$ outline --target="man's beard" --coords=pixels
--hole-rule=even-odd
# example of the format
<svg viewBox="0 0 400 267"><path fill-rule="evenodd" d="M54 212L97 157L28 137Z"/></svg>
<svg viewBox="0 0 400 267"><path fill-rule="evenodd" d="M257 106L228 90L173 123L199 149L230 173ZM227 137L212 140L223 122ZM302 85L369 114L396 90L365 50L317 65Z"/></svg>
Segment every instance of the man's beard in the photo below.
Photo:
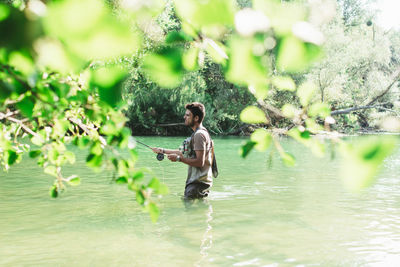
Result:
<svg viewBox="0 0 400 267"><path fill-rule="evenodd" d="M188 127L193 127L195 125L194 120L189 120L187 124Z"/></svg>

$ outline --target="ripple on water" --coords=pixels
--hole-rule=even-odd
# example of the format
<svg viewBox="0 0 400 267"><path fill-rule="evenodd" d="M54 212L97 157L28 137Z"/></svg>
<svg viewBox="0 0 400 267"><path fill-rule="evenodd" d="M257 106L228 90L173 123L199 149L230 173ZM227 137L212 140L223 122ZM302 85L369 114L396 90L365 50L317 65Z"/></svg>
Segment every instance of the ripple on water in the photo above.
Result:
<svg viewBox="0 0 400 267"><path fill-rule="evenodd" d="M111 174L81 171L82 184L78 187L68 187L68 191L56 200L48 198L48 189L52 182L39 167L36 173L28 163L0 178L0 265L11 266L31 265L44 266L191 266L197 264L203 266L396 266L400 261L400 183L398 177L399 155L392 157L387 161L376 184L359 195L353 195L344 191L336 175L336 162L315 161L302 147L294 147L284 142L285 149L298 155L299 168L281 168L277 160L269 170L261 154L253 153L245 160L234 157L239 149L238 140L219 140L219 157L220 177L216 179L207 202L199 202L189 208L181 202L187 168L167 161L154 163L154 155L150 153L139 156L141 166L155 165L154 173L169 186L171 193L159 200L161 212L159 222L152 224L147 213L142 213L142 208L136 204L134 195L124 187L109 184ZM162 139L161 147L175 139ZM159 137L152 142L144 141L150 144L159 144Z"/></svg>

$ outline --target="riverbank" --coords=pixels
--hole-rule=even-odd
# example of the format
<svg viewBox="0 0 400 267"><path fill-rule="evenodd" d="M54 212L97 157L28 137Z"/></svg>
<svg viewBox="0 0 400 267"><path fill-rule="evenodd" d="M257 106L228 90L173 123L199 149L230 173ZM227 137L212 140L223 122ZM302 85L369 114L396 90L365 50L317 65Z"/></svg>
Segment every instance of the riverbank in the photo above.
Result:
<svg viewBox="0 0 400 267"><path fill-rule="evenodd" d="M156 126L152 128L146 128L140 127L139 130L131 128L133 135L148 136L161 136L165 137L182 136L187 136L192 134L191 130L183 124L166 124L166 126ZM292 128L266 128L262 126L258 125L251 125L247 124L237 128L237 129L227 132L217 132L210 129L207 124L203 125L208 129L211 135L220 137L229 136L250 136L256 129L260 128L264 128L268 131L276 135L280 136L284 136ZM342 130L322 131L317 134L313 134L316 136L323 136L331 138L350 136L372 135L387 134L400 134L400 132L393 132L375 128L368 127L370 128L366 128L355 130Z"/></svg>

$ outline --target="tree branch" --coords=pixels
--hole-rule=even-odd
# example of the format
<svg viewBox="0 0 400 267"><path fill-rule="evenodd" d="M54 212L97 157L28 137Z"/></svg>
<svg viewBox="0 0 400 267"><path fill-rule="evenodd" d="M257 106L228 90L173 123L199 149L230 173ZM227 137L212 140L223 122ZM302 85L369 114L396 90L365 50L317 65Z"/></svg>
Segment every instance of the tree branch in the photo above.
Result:
<svg viewBox="0 0 400 267"><path fill-rule="evenodd" d="M397 74L393 79L392 83L390 83L390 85L386 87L386 89L380 94L370 101L366 106L370 106L371 105L386 94L387 93L389 92L391 88L400 78L400 69L399 72Z"/></svg>
<svg viewBox="0 0 400 267"><path fill-rule="evenodd" d="M390 109L385 108L378 105L367 105L369 106L365 106L353 107L345 109L332 111L331 114L332 115L348 114L354 111L361 110L376 108L382 109L394 112L396 113L396 112Z"/></svg>
<svg viewBox="0 0 400 267"><path fill-rule="evenodd" d="M280 119L285 118L284 114L281 111L281 110L269 104L268 104L261 100L258 100L257 103L265 110L263 111L268 111L272 113L276 119Z"/></svg>
<svg viewBox="0 0 400 267"><path fill-rule="evenodd" d="M12 116L18 114L19 112L17 111L13 111L15 112L0 113L0 120L1 120L5 119L16 123L19 124L22 129L26 132L32 135L33 136L37 137L41 139L43 139L43 138L28 127L24 124L22 120L19 120L12 117Z"/></svg>
<svg viewBox="0 0 400 267"><path fill-rule="evenodd" d="M90 129L91 130L93 130L97 132L97 130L88 126L84 124L79 120L71 117L66 118L73 123L79 126L83 131L89 135L91 135ZM107 146L107 142L106 141L103 137L99 135L98 139L102 144L103 146Z"/></svg>
<svg viewBox="0 0 400 267"><path fill-rule="evenodd" d="M4 73L5 71L3 70L7 70L9 75L10 75L17 81L23 85L27 90L31 90L31 88L28 83L23 80L15 73L13 69L10 65L0 64L0 71L1 69Z"/></svg>
<svg viewBox="0 0 400 267"><path fill-rule="evenodd" d="M163 127L178 126L184 126L184 123L171 123L167 124L155 124L155 126L159 127Z"/></svg>

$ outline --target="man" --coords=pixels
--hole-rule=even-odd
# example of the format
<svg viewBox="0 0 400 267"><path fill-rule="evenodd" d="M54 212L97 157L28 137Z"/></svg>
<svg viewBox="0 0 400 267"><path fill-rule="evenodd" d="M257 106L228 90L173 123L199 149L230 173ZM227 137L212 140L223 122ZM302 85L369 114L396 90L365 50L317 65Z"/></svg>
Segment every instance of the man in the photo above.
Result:
<svg viewBox="0 0 400 267"><path fill-rule="evenodd" d="M207 197L213 181L212 176L212 158L213 154L212 149L213 143L207 130L203 127L202 122L205 116L205 108L203 104L198 102L194 102L185 106L186 110L184 117L185 125L189 126L194 132L191 137L185 140L183 144L183 151L177 150L172 150L161 148L152 148L153 152L167 154L169 160L173 162L181 162L188 165L188 174L186 182L185 191L184 195L186 199L193 199Z"/></svg>

